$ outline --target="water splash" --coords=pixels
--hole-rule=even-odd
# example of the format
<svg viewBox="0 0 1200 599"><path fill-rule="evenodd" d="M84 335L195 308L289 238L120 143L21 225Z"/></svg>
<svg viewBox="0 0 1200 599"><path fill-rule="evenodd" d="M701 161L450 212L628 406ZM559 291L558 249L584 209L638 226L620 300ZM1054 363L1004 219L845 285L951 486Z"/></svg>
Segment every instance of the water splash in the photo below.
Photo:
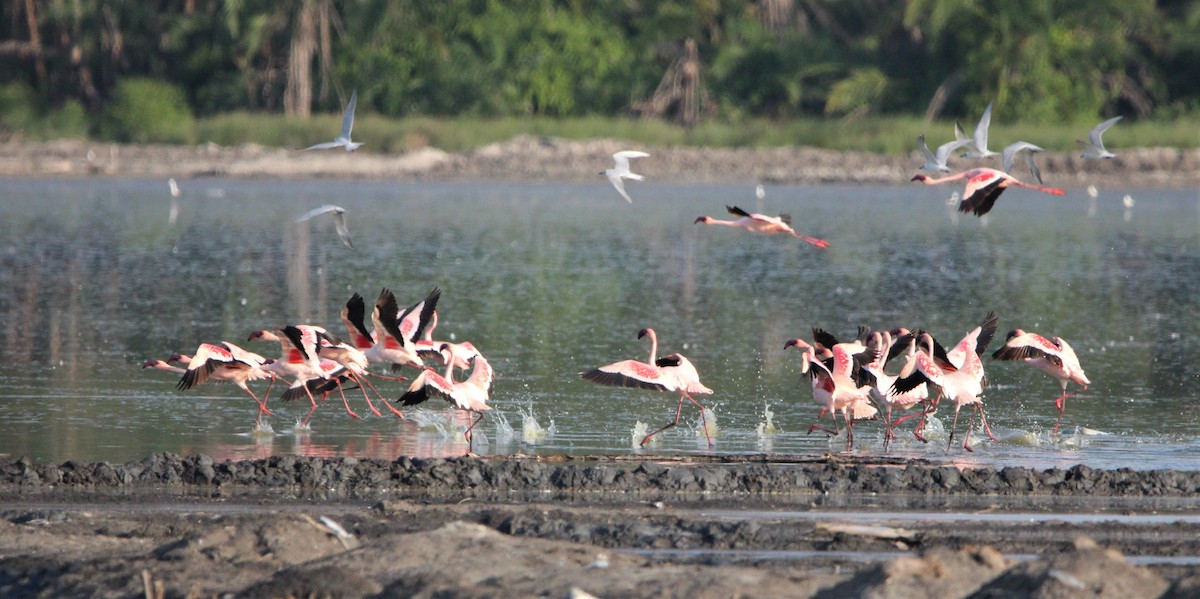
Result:
<svg viewBox="0 0 1200 599"><path fill-rule="evenodd" d="M510 444L515 437L515 431L503 413L497 411L492 414L492 418L495 423L495 428L496 440L498 445L505 445Z"/></svg>
<svg viewBox="0 0 1200 599"><path fill-rule="evenodd" d="M706 440L710 438L716 438L718 433L718 427L716 415L710 408L706 407L703 410L703 418L695 425L695 436L699 439Z"/></svg>
<svg viewBox="0 0 1200 599"><path fill-rule="evenodd" d="M251 436L272 436L276 433L269 421L263 420L258 422L257 421L251 432Z"/></svg>
<svg viewBox="0 0 1200 599"><path fill-rule="evenodd" d="M295 422L290 429L293 434L303 434L308 433L312 431L311 424L305 422L301 419L298 416Z"/></svg>
<svg viewBox="0 0 1200 599"><path fill-rule="evenodd" d="M418 431L436 433L445 438L451 438L457 434L461 434L465 428L461 429L452 421L453 416L448 417L445 412L426 410L421 409L413 411L407 414L409 420L413 421L417 425Z"/></svg>
<svg viewBox="0 0 1200 599"><path fill-rule="evenodd" d="M768 404L764 403L763 413L762 413L764 420L759 423L756 428L756 433L760 440L767 435L774 435L780 432L773 421L774 412Z"/></svg>
<svg viewBox="0 0 1200 599"><path fill-rule="evenodd" d="M636 449L642 447L641 442L649 432L648 424L637 420L631 432L631 446ZM658 441L658 436L651 438L648 442L649 445L657 445Z"/></svg>
<svg viewBox="0 0 1200 599"><path fill-rule="evenodd" d="M535 445L553 436L556 431L556 428L551 418L549 428L543 428L538 422L533 412L532 404L526 409L518 408L518 412L522 415L522 441L526 444Z"/></svg>

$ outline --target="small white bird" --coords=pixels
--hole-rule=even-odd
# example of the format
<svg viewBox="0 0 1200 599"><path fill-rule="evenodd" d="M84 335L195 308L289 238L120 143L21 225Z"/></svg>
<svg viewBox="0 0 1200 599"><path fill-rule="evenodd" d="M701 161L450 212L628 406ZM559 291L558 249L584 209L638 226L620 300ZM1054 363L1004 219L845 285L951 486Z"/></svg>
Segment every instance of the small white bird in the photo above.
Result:
<svg viewBox="0 0 1200 599"><path fill-rule="evenodd" d="M323 214L332 213L338 235L342 242L348 247L353 248L350 234L345 219L345 212L344 208L334 205L323 205L304 214L298 217L295 222L304 222Z"/></svg>
<svg viewBox="0 0 1200 599"><path fill-rule="evenodd" d="M950 172L947 161L951 152L959 148L971 144L970 140L962 139L953 141L940 145L937 149L936 154L930 151L927 145L923 134L919 134L917 138L918 145L925 158L925 162L917 168L920 170Z"/></svg>
<svg viewBox="0 0 1200 599"><path fill-rule="evenodd" d="M1103 144L1102 137L1103 133L1114 125L1124 117L1118 116L1103 122L1098 125L1089 132L1089 141L1077 140L1077 143L1084 148L1081 158L1115 158L1116 154L1107 151Z"/></svg>
<svg viewBox="0 0 1200 599"><path fill-rule="evenodd" d="M649 157L649 154L641 151L620 151L613 154L614 163L614 167L606 170L600 173L606 176L616 189L627 202L632 203L631 197L626 191L623 179L631 179L640 181L644 180L644 176L631 172L630 168L629 159L636 158Z"/></svg>
<svg viewBox="0 0 1200 599"><path fill-rule="evenodd" d="M1040 170L1037 166L1035 160L1035 154L1045 150L1031 143L1022 141L1018 141L1006 147L1002 152L1002 160L1005 173L1011 173L1014 156L1019 152L1026 151L1026 162L1031 174L1039 184L1044 184L1041 175Z"/></svg>
<svg viewBox="0 0 1200 599"><path fill-rule="evenodd" d="M181 196L181 191L174 178L169 178L168 183L169 189L172 197L168 222L170 226L176 224L179 208L179 199Z"/></svg>
<svg viewBox="0 0 1200 599"><path fill-rule="evenodd" d="M342 130L340 136L333 141L317 144L306 148L306 150L323 149L327 149L339 147L344 147L345 151L352 152L365 144L352 142L351 137L351 133L354 122L357 97L357 92L354 91L344 113Z"/></svg>
<svg viewBox="0 0 1200 599"><path fill-rule="evenodd" d="M974 158L986 158L998 154L987 149L988 135L988 130L990 126L992 107L993 103L989 102L975 130L973 137L967 138L959 123L955 123L955 131L956 139L960 141L968 141L967 145L968 151L962 156Z"/></svg>

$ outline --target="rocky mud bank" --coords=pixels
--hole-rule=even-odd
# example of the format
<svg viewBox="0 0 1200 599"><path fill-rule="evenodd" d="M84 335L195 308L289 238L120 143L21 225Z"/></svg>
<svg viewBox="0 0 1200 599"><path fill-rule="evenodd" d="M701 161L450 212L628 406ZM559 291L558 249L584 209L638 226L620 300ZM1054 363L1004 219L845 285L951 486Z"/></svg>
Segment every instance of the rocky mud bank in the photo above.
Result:
<svg viewBox="0 0 1200 599"><path fill-rule="evenodd" d="M1188 597L1200 592L1200 474L1196 472L1068 469L964 468L927 462L833 456L640 456L573 458L336 459L280 457L252 461L216 462L202 455L157 454L137 462L40 464L17 458L0 459L0 596L197 597L532 597L784 597Z"/></svg>
<svg viewBox="0 0 1200 599"><path fill-rule="evenodd" d="M900 156L799 147L779 148L731 148L661 147L634 145L611 139L580 141L524 135L467 152L451 153L428 147L397 155L375 154L366 149L351 154L342 151L308 152L251 145L230 147L208 144L193 147L108 144L73 140L41 143L0 142L0 176L51 176L74 177L101 176L184 179L214 177L290 179L333 178L414 181L463 180L528 182L533 181L603 181L597 173L611 165L611 154L622 149L643 149L652 155L638 161L638 169L649 181L679 183L808 184L833 183L868 184L907 183L922 160L916 153ZM1112 160L1083 160L1077 153L1043 152L1038 159L1047 185L1065 187L1200 187L1200 149L1127 148ZM1001 168L997 161L977 164ZM963 169L977 163L960 161Z"/></svg>

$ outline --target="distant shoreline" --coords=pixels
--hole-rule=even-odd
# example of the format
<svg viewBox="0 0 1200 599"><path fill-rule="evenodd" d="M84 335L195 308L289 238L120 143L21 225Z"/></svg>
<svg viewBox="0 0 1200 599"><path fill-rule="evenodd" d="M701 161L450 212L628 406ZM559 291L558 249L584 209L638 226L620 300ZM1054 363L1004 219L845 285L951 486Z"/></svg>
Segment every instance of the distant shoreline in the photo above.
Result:
<svg viewBox="0 0 1200 599"><path fill-rule="evenodd" d="M509 140L456 154L429 147L400 154L373 154L369 148L353 153L336 150L309 152L252 145L229 147L210 144L195 146L138 145L69 140L48 142L9 142L0 144L0 176L84 178L89 177L178 178L223 177L245 179L357 179L411 181L599 181L597 173L611 165L611 153L623 149L643 149L652 155L636 162L634 170L655 181L697 183L842 184L874 184L907 183L921 161L915 153L901 157L861 152L847 152L806 147L746 148L653 147L607 139L581 141L521 135ZM1117 159L1084 161L1077 153L1046 152L1037 156L1046 185L1063 187L1121 187L1200 188L1200 149L1139 148L1119 150ZM998 157L983 161L959 159L950 163L957 169L1000 165ZM1029 177L1021 165L1013 175L1024 180Z"/></svg>

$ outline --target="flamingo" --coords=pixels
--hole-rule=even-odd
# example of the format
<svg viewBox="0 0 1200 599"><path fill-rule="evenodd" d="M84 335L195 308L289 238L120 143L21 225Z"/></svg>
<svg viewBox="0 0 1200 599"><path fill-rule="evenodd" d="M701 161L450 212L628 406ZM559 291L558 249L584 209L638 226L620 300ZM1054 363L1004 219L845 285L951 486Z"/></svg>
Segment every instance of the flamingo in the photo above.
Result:
<svg viewBox="0 0 1200 599"><path fill-rule="evenodd" d="M315 396L310 390L317 385L319 380L329 379L331 372L342 366L333 360L320 357L321 336L326 333L323 328L309 325L287 325L276 331L260 330L250 333L249 340L277 341L281 347L281 358L273 362L268 369L276 375L294 380L293 384L285 394L284 401L291 401L299 391L305 392L310 400L312 407L302 422L306 425L309 419L318 406ZM342 397L347 414L356 419L361 419L350 407L343 393ZM371 406L374 413L379 413Z"/></svg>
<svg viewBox="0 0 1200 599"><path fill-rule="evenodd" d="M827 241L798 233L791 228L791 216L786 214L776 217L772 217L756 213L749 213L738 207L726 205L726 210L739 218L735 220L721 220L706 216L697 217L693 223L697 224L720 225L735 227L758 233L769 234L783 233L803 240L819 248L825 248L829 245Z"/></svg>
<svg viewBox="0 0 1200 599"><path fill-rule="evenodd" d="M638 339L649 337L651 345L648 362L625 360L602 366L580 374L581 378L600 385L678 392L680 396L675 420L644 436L639 445L644 446L647 441L656 434L677 425L681 416L683 401L688 400L698 408L709 448L712 444L705 419L704 408L691 394L710 394L714 392L702 384L695 368L687 358L677 353L657 358L657 335L653 328L642 328L637 335Z"/></svg>
<svg viewBox="0 0 1200 599"><path fill-rule="evenodd" d="M435 309L432 313L430 321L421 338L415 342L418 354L423 360L428 360L440 366L444 366L444 357L440 348L444 345L449 346L449 355L455 360L457 368L465 370L470 367L470 360L479 354L478 350L469 340L459 343L433 340L433 333L438 323L438 314Z"/></svg>
<svg viewBox="0 0 1200 599"><path fill-rule="evenodd" d="M435 395L444 398L458 409L479 415L467 428L464 434L467 441L471 442L473 428L482 420L484 412L492 409L487 403L494 374L487 360L481 355L476 355L471 359L472 367L471 373L466 380L459 382L453 381L453 372L457 364L452 352L450 344L444 342L439 349L446 367L445 375L439 375L431 369L424 369L398 401L405 406L420 404Z"/></svg>
<svg viewBox="0 0 1200 599"><path fill-rule="evenodd" d="M614 167L603 171L599 174L605 175L620 194L629 204L633 202L625 188L624 179L643 181L644 177L631 171L629 161L632 158L650 157L648 153L640 151L632 151L628 150L615 152L612 156L614 160Z"/></svg>
<svg viewBox="0 0 1200 599"><path fill-rule="evenodd" d="M307 212L296 218L295 222L305 222L311 219L324 214L332 214L334 219L336 231L343 244L350 248L353 248L352 240L346 222L345 213L345 209L339 206L333 205L324 205Z"/></svg>
<svg viewBox="0 0 1200 599"><path fill-rule="evenodd" d="M967 138L960 125L956 121L955 128L956 140L967 142L963 145L969 149L963 157L984 158L998 155L987 149L988 131L990 125L993 102L989 102L971 138Z"/></svg>
<svg viewBox="0 0 1200 599"><path fill-rule="evenodd" d="M377 299L372 315L375 345L365 353L371 361L391 363L394 370L406 365L422 369L424 365L418 353L416 343L422 336L431 319L442 291L436 286L424 299L400 312L394 295L389 289L383 289Z"/></svg>
<svg viewBox="0 0 1200 599"><path fill-rule="evenodd" d="M1036 180L1039 185L1043 184L1041 173L1035 162L1035 154L1044 150L1040 147L1028 142L1018 141L1006 147L1002 152L1002 157L1003 169L1005 173L1011 173L1013 161L1016 154L1021 152L1025 152L1026 163L1032 176Z"/></svg>
<svg viewBox="0 0 1200 599"><path fill-rule="evenodd" d="M1085 159L1096 158L1107 159L1116 157L1116 154L1109 152L1103 144L1102 135L1110 128L1124 117L1119 116L1107 120L1099 124L1090 131L1088 141L1077 140L1077 144L1084 148L1081 157Z"/></svg>
<svg viewBox="0 0 1200 599"><path fill-rule="evenodd" d="M1005 345L991 355L994 359L1021 361L1034 367L1059 381L1062 389L1061 395L1055 399L1059 414L1052 434L1057 435L1065 407L1065 402L1067 398L1085 390L1090 383L1073 349L1065 340L1056 336L1049 339L1035 333L1028 333L1021 329L1014 329L1008 333ZM1066 391L1069 382L1074 382L1082 388L1069 395Z"/></svg>
<svg viewBox="0 0 1200 599"><path fill-rule="evenodd" d="M813 328L815 344L809 344L800 339L791 339L785 343L784 350L793 347L803 348L806 362L801 371L807 371L812 378L814 399L823 407L822 413L829 411L834 420L835 430L831 431L813 423L808 432L819 429L836 435L836 412L841 412L847 424L847 450L853 447L853 421L874 418L877 412L869 399L870 386L862 376L860 367L869 359L875 359L870 350L858 341L826 344L833 337L821 329ZM831 357L828 361L817 359L817 352L822 346L829 350Z"/></svg>
<svg viewBox="0 0 1200 599"><path fill-rule="evenodd" d="M1046 187L1024 183L1002 171L984 167L979 167L941 178L930 178L923 174L917 174L910 180L923 182L927 185L934 185L961 179L968 179L963 194L963 198L958 207L958 212L971 212L978 216L982 216L990 211L997 199L1006 188L1013 186L1021 187L1055 195L1065 195L1065 189Z"/></svg>
<svg viewBox="0 0 1200 599"><path fill-rule="evenodd" d="M872 332L870 347L877 348L876 358L862 367L875 378L873 394L886 411L885 423L884 450L886 451L890 441L894 436L894 427L903 420L894 421L891 416L894 409L907 410L918 404L928 400L928 385L922 383L905 392L897 392L892 388L898 376L889 374L884 369L888 361L903 351L903 340L908 339L908 352L910 356L915 350L915 340L910 332L903 328L892 331Z"/></svg>
<svg viewBox="0 0 1200 599"><path fill-rule="evenodd" d="M186 372L185 368L172 365L170 362L179 360L181 356L175 354L166 361L158 359L149 360L143 363L143 368L153 368L177 374L182 374Z"/></svg>
<svg viewBox="0 0 1200 599"><path fill-rule="evenodd" d="M965 146L971 143L970 140L961 139L945 143L941 145L937 148L936 153L931 152L926 143L924 134L919 134L917 138L918 146L922 153L925 159L924 163L918 167L918 170L922 170L944 172L951 172L947 163L950 153L957 149Z"/></svg>
<svg viewBox="0 0 1200 599"><path fill-rule="evenodd" d="M228 342L218 344L202 343L190 357L177 354L171 358L187 364L177 386L178 390L186 390L210 380L232 382L251 396L259 406L258 420L259 424L263 414L272 415L265 403L247 385L248 381L274 377L269 371L263 368L271 362L257 354L248 351Z"/></svg>
<svg viewBox="0 0 1200 599"><path fill-rule="evenodd" d="M922 383L927 383L938 391L935 398L921 414L922 418L935 411L941 397L946 396L955 401L955 414L950 431L948 446L952 443L958 415L962 405L972 405L978 413L989 438L996 441L984 414L981 396L986 380L981 357L996 330L997 319L994 313L989 312L982 323L964 336L954 348L947 353L927 331L914 332L920 350L911 354L892 387L894 392L902 393L910 391ZM974 422L973 411L963 447L968 451L973 451L969 444L969 434Z"/></svg>
<svg viewBox="0 0 1200 599"><path fill-rule="evenodd" d="M304 150L325 149L343 147L347 153L355 151L361 147L364 143L356 143L351 140L351 133L354 122L357 98L357 93L355 89L344 112L342 128L340 135L334 141L312 145Z"/></svg>

